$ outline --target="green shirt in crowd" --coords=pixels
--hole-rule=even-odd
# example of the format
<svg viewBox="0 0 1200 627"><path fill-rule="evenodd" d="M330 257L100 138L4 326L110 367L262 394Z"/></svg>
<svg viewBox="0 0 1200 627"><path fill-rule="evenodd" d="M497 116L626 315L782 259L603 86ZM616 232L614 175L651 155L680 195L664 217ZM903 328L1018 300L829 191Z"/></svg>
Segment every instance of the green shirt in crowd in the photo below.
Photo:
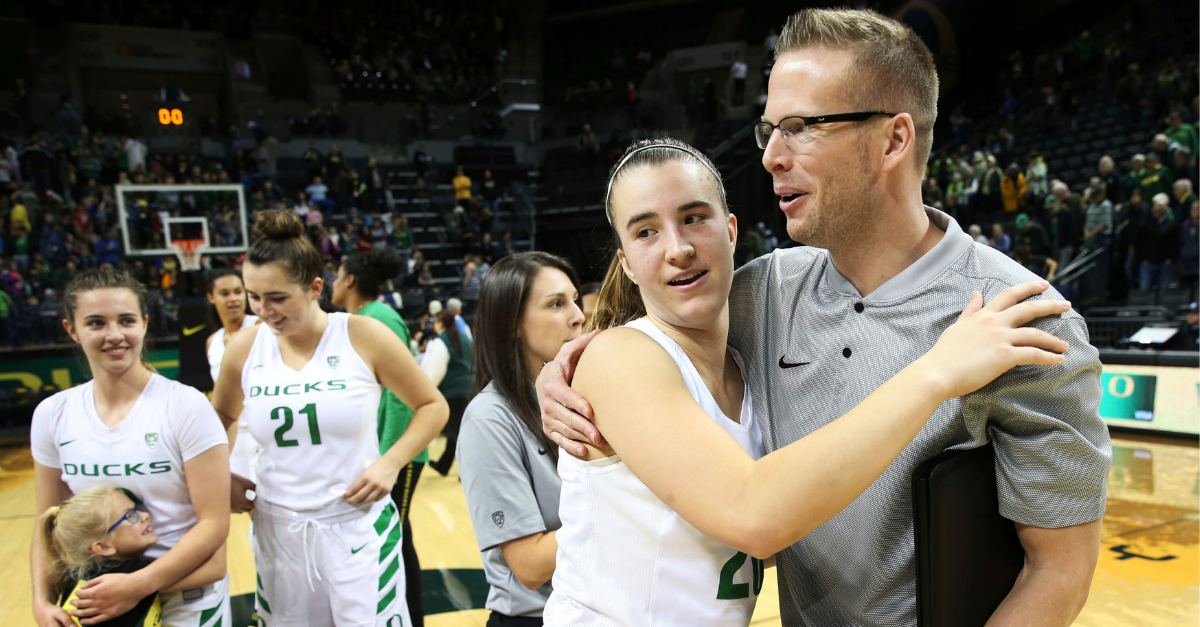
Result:
<svg viewBox="0 0 1200 627"><path fill-rule="evenodd" d="M378 414L378 432L381 453L388 451L406 431L411 421L414 412L391 392L385 388L382 392ZM410 332L405 322L395 310L385 303L378 301L372 301L364 306L358 313L381 321L393 331L411 351ZM414 457L413 462L429 462L429 456L427 448Z"/></svg>
<svg viewBox="0 0 1200 627"><path fill-rule="evenodd" d="M1164 132L1171 141L1176 142L1190 150L1191 158L1196 158L1200 144L1198 140L1197 130L1195 126L1186 123L1181 125L1178 129L1168 127Z"/></svg>

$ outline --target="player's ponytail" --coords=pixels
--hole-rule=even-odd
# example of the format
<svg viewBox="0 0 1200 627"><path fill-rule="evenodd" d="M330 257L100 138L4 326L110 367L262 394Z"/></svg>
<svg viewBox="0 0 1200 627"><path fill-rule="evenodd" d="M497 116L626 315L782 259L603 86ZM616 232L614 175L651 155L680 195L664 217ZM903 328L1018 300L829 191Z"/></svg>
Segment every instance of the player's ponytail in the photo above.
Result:
<svg viewBox="0 0 1200 627"><path fill-rule="evenodd" d="M614 252L595 305L591 320L586 330L606 329L621 326L646 315L645 307L638 287L624 272L619 258Z"/></svg>
<svg viewBox="0 0 1200 627"><path fill-rule="evenodd" d="M246 256L246 261L256 266L275 264L282 268L289 280L297 284L307 287L317 278L322 276L324 265L320 254L312 243L304 234L304 226L297 214L288 208L281 210L269 210L261 212L255 222L254 231L257 238L251 246Z"/></svg>

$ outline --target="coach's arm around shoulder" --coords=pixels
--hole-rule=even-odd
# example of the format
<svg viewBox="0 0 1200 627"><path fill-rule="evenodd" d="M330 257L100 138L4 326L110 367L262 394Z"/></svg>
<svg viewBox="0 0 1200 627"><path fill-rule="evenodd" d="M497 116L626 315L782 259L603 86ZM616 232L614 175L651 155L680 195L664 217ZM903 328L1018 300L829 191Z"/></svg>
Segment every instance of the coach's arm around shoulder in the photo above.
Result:
<svg viewBox="0 0 1200 627"><path fill-rule="evenodd" d="M1055 320L1043 320L1035 325L1069 342L1065 361L1062 365L1017 368L963 401L963 415L986 416L989 436L997 450L997 482L1001 514L1014 522L1021 543L1026 553L1024 566L1013 588L986 625L990 627L1025 626L1069 626L1085 605L1098 557L1112 447L1105 424L1099 415L1101 366L1096 349L1089 344L1085 321L1072 311Z"/></svg>

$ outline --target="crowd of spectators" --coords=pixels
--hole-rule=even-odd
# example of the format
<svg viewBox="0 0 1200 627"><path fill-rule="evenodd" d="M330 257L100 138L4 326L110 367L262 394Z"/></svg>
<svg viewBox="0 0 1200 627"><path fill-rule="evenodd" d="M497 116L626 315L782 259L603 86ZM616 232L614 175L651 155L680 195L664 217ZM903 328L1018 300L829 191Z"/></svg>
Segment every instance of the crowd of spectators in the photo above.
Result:
<svg viewBox="0 0 1200 627"><path fill-rule="evenodd" d="M388 212L382 193L389 179L372 160L361 174L333 143L325 153L312 141L301 160L308 186L286 190L277 171L277 145L270 136L261 137L252 151L235 148L227 160L170 154L153 154L136 138L110 136L81 124L63 127L61 132L0 138L0 316L0 347L62 342L60 292L77 270L105 264L127 269L150 288L154 336L169 336L177 331L181 277L174 257L128 257L119 224L116 194L119 185L237 184L243 187L250 225L260 210L289 207L303 218L310 236L336 273L336 264L345 253L392 246L409 262L406 274L397 278L395 289L418 291L428 298L444 295L434 281L405 214ZM229 192L129 191L124 192L130 246L136 250L165 249L165 217L206 217L211 246L246 246L234 194ZM457 204L443 215L445 238L482 262L512 252L511 232L494 232L502 190L488 170L475 182L460 170L453 181ZM423 178L432 174L427 153L413 164L419 175L409 191L411 199L428 199L435 191ZM237 255L205 255L204 269L240 264ZM467 286L450 285L451 295Z"/></svg>
<svg viewBox="0 0 1200 627"><path fill-rule="evenodd" d="M384 3L349 0L335 5L313 1L300 11L308 16L304 28L306 38L324 49L346 96L356 98L387 99L438 104L468 101L489 89L502 77L507 58L505 46L506 19L493 4L477 1L455 3L454 7L411 1Z"/></svg>
<svg viewBox="0 0 1200 627"><path fill-rule="evenodd" d="M1020 157L1013 153L1013 133L1005 127L978 148L969 142L933 156L923 188L923 202L952 214L976 239L1014 257L1041 276L1054 281L1058 270L1094 250L1096 269L1086 275L1081 287L1083 301L1095 303L1122 301L1130 289L1151 290L1157 304L1163 289L1173 285L1189 288L1188 301L1195 300L1197 277L1200 267L1197 193L1197 100L1188 103L1174 101L1159 133L1146 138L1145 150L1120 167L1111 155L1102 155L1084 186L1074 188L1056 177L1036 150Z"/></svg>

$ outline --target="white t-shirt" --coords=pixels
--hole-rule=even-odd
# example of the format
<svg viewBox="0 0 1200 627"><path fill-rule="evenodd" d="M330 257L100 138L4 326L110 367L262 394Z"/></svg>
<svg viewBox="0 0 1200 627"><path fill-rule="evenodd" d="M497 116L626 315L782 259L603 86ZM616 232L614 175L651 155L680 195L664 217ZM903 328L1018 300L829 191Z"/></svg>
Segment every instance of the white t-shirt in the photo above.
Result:
<svg viewBox="0 0 1200 627"><path fill-rule="evenodd" d="M689 627L697 625L749 626L763 578L763 563L704 535L661 500L616 456L585 462L564 453L559 455L558 470L561 481L559 516L563 525L557 532L558 548L551 595L542 616L545 626L630 627ZM765 451L748 384L745 388L739 423L727 418L683 349L645 317L628 324L655 339L677 364L692 397L753 459L761 458ZM740 354L729 348L744 373Z"/></svg>
<svg viewBox="0 0 1200 627"><path fill-rule="evenodd" d="M111 429L102 422L95 409L94 385L92 381L55 394L39 404L34 413L31 431L32 456L39 464L62 470L61 478L74 494L102 482L130 490L146 504L159 539L145 554L150 559L159 558L177 543L197 522L186 481L183 464L214 447L229 442L220 420L206 397L198 390L154 373L126 417Z"/></svg>

